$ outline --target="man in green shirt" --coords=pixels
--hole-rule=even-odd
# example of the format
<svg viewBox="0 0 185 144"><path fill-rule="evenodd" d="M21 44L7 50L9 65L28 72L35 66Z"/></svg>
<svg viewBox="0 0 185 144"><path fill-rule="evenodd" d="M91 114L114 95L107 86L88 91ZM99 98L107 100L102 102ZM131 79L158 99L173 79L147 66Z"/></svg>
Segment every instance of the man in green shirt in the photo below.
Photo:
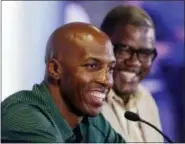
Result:
<svg viewBox="0 0 185 144"><path fill-rule="evenodd" d="M92 25L78 22L65 25L54 31L50 37L47 44L45 61L46 65L46 69L44 81L39 85L34 85L32 91L21 91L14 94L1 103L2 113L2 127L1 132L2 136L1 141L4 142L49 142L53 143L60 142L98 142L102 143L105 142L109 143L120 142L125 142L123 138L113 130L109 124L100 113L104 100L113 84L112 74L115 63L115 58L113 52L113 47L108 37L101 31Z"/></svg>

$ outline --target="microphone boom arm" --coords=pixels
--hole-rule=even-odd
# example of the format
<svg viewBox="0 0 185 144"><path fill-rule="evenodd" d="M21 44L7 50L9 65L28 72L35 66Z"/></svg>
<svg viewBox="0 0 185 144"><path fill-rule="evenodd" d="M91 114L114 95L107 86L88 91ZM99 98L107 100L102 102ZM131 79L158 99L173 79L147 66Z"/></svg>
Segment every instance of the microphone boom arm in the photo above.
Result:
<svg viewBox="0 0 185 144"><path fill-rule="evenodd" d="M157 131L163 136L164 136L164 137L169 143L173 143L169 138L156 127L151 124L148 122L142 119L140 119L140 121L152 127Z"/></svg>

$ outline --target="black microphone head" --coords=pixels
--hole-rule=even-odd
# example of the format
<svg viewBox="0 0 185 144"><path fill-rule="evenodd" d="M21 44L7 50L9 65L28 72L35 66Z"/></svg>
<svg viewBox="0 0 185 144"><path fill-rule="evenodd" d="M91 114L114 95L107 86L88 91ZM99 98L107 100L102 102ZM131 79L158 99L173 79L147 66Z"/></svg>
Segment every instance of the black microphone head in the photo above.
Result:
<svg viewBox="0 0 185 144"><path fill-rule="evenodd" d="M133 121L140 121L141 120L139 116L137 114L130 111L126 111L124 115L126 119Z"/></svg>

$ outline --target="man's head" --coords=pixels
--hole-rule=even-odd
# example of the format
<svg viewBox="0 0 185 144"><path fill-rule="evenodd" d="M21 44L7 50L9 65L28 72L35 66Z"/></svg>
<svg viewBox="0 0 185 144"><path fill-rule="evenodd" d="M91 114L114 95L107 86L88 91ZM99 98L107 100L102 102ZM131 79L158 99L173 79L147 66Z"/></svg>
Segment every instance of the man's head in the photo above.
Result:
<svg viewBox="0 0 185 144"><path fill-rule="evenodd" d="M95 27L89 24L78 22L70 23L59 28L50 36L47 46L45 61L47 66L46 70L47 74L46 78L54 85L54 87L59 89L62 100L71 112L79 116L83 116L85 115L92 116L96 116L100 111L104 100L113 84L113 68L115 64L115 59L112 44L108 37L101 31Z"/></svg>
<svg viewBox="0 0 185 144"><path fill-rule="evenodd" d="M106 16L103 21L101 25L101 30L105 32L111 39L114 46L114 51L116 58L116 65L114 73L114 89L117 94L121 95L133 93L136 89L138 84L142 79L148 75L151 65L157 54L155 47L155 37L154 26L152 21L148 14L147 14L142 10L136 7L132 6L118 6L111 10Z"/></svg>

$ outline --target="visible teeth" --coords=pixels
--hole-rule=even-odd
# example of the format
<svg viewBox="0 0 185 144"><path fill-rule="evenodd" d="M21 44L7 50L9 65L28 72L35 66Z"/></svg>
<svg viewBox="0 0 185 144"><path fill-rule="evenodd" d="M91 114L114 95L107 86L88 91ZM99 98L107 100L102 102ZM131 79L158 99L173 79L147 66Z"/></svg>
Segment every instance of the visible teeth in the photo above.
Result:
<svg viewBox="0 0 185 144"><path fill-rule="evenodd" d="M136 76L136 73L124 71L122 71L121 74L124 75L127 80L130 81Z"/></svg>
<svg viewBox="0 0 185 144"><path fill-rule="evenodd" d="M103 93L99 92L90 92L91 95L98 98L103 99L107 96Z"/></svg>

